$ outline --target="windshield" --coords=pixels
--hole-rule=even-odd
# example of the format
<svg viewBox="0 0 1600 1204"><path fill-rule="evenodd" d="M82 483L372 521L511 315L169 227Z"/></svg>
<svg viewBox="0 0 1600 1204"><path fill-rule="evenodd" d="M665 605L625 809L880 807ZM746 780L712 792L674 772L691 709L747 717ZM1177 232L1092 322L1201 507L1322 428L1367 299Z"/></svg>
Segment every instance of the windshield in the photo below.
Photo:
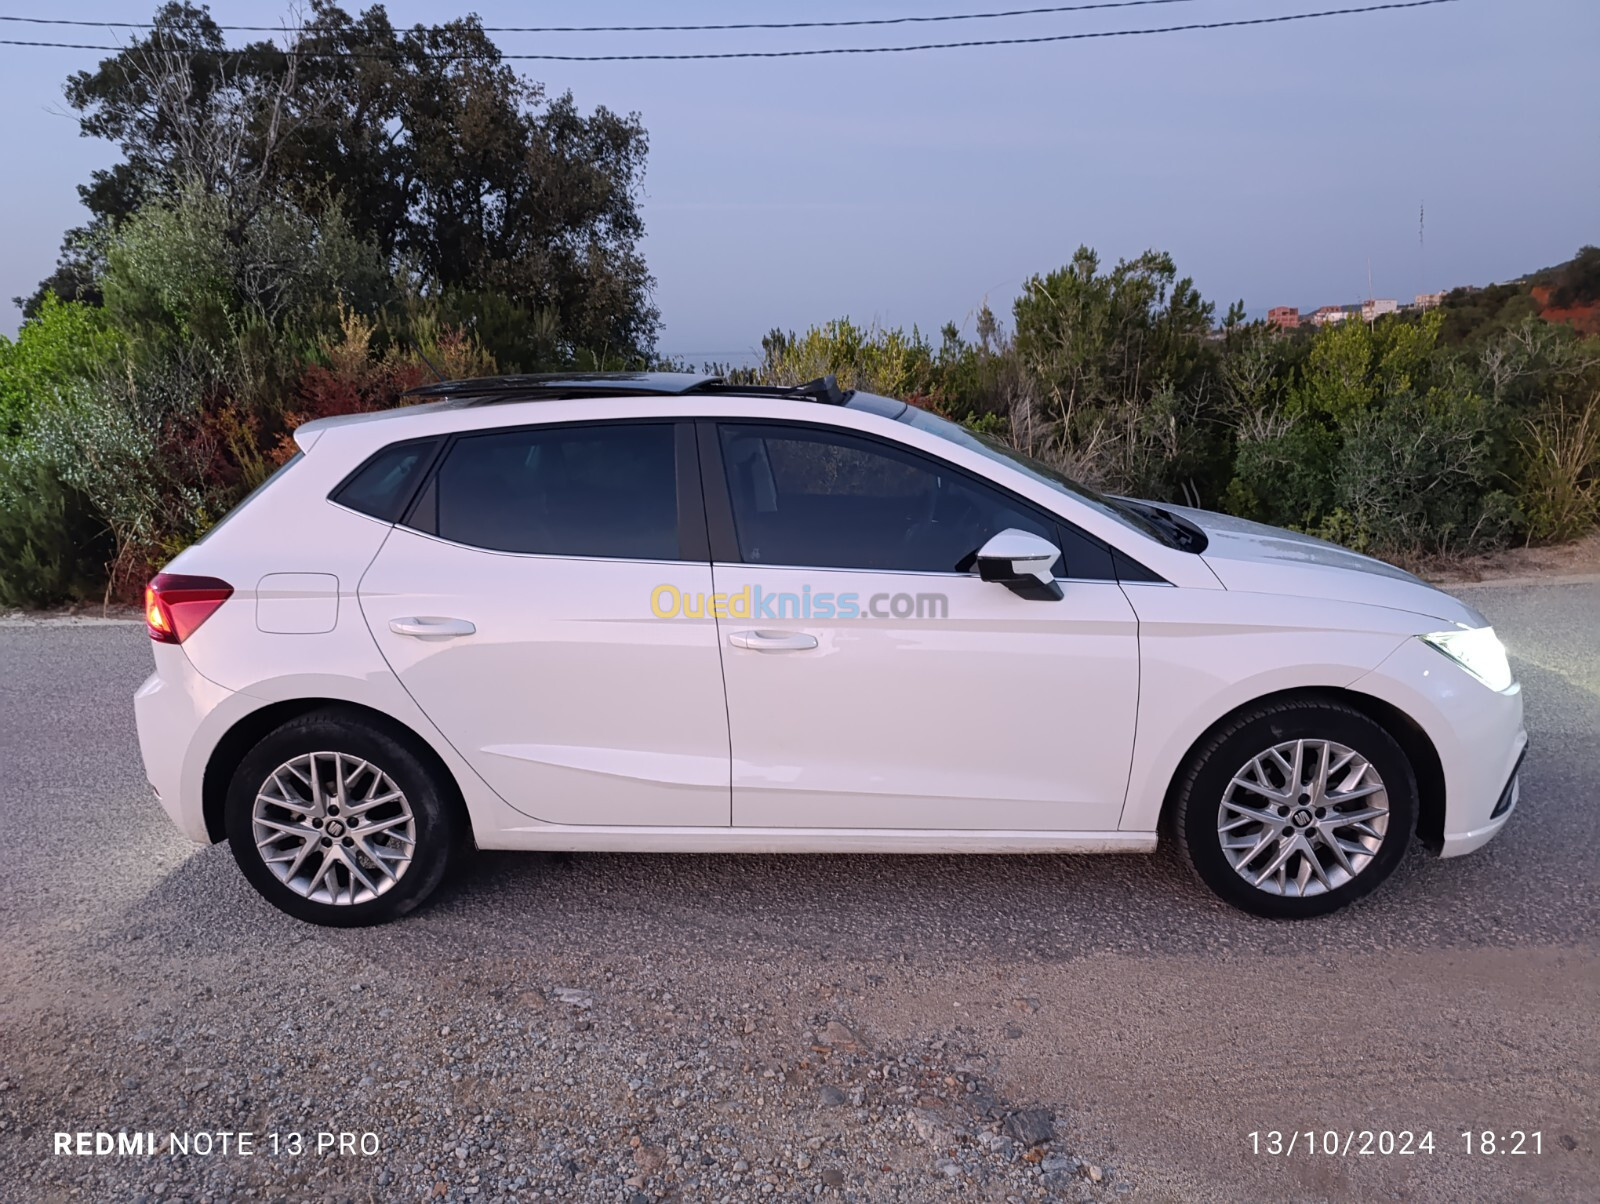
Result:
<svg viewBox="0 0 1600 1204"><path fill-rule="evenodd" d="M1032 479L1088 505L1125 526L1166 546L1175 546L1174 538L1142 514L1119 501L1105 496L1065 475L1058 470L996 440L909 404L899 416L899 420L1016 469Z"/></svg>

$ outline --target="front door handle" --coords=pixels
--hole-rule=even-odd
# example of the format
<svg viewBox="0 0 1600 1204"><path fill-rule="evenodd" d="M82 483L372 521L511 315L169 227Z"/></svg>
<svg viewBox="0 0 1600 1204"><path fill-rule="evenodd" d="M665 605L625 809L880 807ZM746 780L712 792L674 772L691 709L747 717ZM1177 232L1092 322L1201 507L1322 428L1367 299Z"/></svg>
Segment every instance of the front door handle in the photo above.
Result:
<svg viewBox="0 0 1600 1204"><path fill-rule="evenodd" d="M407 617L391 619L389 629L395 634L420 638L449 638L474 634L476 629L472 622L456 618Z"/></svg>
<svg viewBox="0 0 1600 1204"><path fill-rule="evenodd" d="M815 636L803 633L744 631L730 633L729 640L731 646L765 652L798 651L816 649L819 643Z"/></svg>

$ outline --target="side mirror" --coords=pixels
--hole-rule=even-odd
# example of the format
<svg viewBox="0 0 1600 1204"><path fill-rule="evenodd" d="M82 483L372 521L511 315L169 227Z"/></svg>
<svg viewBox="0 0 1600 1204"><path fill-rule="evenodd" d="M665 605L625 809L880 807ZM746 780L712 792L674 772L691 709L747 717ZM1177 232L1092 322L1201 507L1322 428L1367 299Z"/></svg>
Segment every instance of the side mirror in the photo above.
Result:
<svg viewBox="0 0 1600 1204"><path fill-rule="evenodd" d="M976 554L976 564L981 579L1003 584L1024 598L1039 600L1059 600L1064 596L1061 587L1054 577L1052 567L1062 554L1057 547L1043 537L1018 529L1012 528L1001 531L990 538Z"/></svg>

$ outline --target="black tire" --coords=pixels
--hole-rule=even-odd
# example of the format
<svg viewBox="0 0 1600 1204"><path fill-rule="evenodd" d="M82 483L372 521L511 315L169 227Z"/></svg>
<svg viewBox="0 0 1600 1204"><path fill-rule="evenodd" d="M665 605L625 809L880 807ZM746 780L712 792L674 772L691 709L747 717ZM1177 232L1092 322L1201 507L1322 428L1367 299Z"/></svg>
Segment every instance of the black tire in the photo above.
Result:
<svg viewBox="0 0 1600 1204"><path fill-rule="evenodd" d="M356 927L383 923L414 911L437 889L462 847L466 825L455 788L420 756L404 735L359 714L339 709L324 709L296 717L267 735L242 759L231 780L225 804L225 828L232 852L247 880L273 905L297 919L325 926ZM282 882L257 848L253 812L256 800L274 771L303 755L338 753L365 761L388 776L410 806L415 842L411 860L388 882L372 871L371 880L385 883L381 893L359 901L332 902L309 898ZM337 865L330 872L336 882L354 883L349 870ZM360 863L373 871L371 860Z"/></svg>
<svg viewBox="0 0 1600 1204"><path fill-rule="evenodd" d="M1370 893L1390 877L1403 858L1415 832L1419 805L1415 773L1403 749L1381 725L1351 706L1329 700L1292 700L1250 707L1227 721L1203 741L1180 771L1173 804L1172 825L1181 850L1199 878L1226 902L1260 917L1298 919L1330 913ZM1221 810L1231 780L1255 757L1276 746L1299 739L1336 742L1366 758L1383 783L1389 812L1378 848L1353 876L1330 889L1307 895L1274 893L1251 884L1230 862L1219 831ZM1266 850L1250 869L1270 863L1273 849ZM1263 825L1246 829L1240 838L1267 831ZM1293 813L1285 818L1285 832L1294 821Z"/></svg>

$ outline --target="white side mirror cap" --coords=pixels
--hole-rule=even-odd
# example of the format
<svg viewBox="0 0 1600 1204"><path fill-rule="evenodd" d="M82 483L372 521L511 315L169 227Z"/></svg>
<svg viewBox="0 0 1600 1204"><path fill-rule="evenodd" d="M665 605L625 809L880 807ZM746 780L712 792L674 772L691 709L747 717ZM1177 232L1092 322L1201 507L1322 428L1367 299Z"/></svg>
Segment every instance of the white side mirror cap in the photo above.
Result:
<svg viewBox="0 0 1600 1204"><path fill-rule="evenodd" d="M1032 578L1045 585L1054 583L1053 566L1061 554L1057 546L1040 536L1013 527L994 534L977 553L977 567L983 580L1006 582Z"/></svg>

